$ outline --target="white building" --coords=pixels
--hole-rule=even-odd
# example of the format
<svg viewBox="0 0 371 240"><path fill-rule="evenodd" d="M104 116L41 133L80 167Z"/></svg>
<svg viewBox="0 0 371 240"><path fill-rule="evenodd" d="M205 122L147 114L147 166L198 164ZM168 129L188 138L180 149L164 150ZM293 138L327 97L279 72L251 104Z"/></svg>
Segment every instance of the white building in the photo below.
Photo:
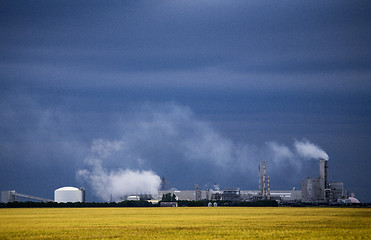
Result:
<svg viewBox="0 0 371 240"><path fill-rule="evenodd" d="M73 202L71 203L78 202L85 202L85 191L83 188L69 187L61 187L63 188L56 189L54 192L54 202L62 203Z"/></svg>

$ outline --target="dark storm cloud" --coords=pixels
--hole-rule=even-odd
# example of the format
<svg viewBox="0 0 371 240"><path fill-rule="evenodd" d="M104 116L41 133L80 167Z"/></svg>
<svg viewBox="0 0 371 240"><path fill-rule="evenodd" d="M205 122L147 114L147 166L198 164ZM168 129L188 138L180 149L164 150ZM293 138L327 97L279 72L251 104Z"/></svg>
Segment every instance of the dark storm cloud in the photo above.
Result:
<svg viewBox="0 0 371 240"><path fill-rule="evenodd" d="M147 115L133 114L145 102L159 104L158 111L163 113L163 103L174 102L182 109L187 105L196 117L190 117L189 125L200 122L209 123L213 132L233 145L246 144L252 149L263 149L265 145L281 150L289 163L294 139L309 139L330 154L333 180L344 181L365 199L371 198L359 183L369 180L365 171L370 168L368 144L370 140L371 97L370 93L371 53L371 5L365 1L318 1L304 2L282 1L206 1L75 1L0 1L0 112L2 183L1 188L27 189L26 179L12 180L16 171L22 171L30 179L45 172L45 177L34 181L32 190L48 182L44 195L61 185L75 185L75 171L83 165L93 139L120 140L136 131L120 132L123 122L135 129L130 119L149 121ZM164 160L158 166L155 161L142 161L159 174L176 177L172 170L171 159L185 157L175 148L167 155L161 155L161 146L154 147L159 153L148 148L141 151L134 138L131 154L150 156L158 154ZM246 174L233 172L232 177L224 176L225 185L241 186ZM289 182L274 180L271 185L284 188L301 181L295 175ZM199 162L190 180L205 175L202 169L211 166ZM217 168L212 168L210 179L201 179L206 182L218 174ZM314 178L317 174L315 164L310 172ZM187 188L192 185L174 179ZM254 162L264 158L254 154ZM74 169L64 169L66 161ZM281 171L282 175L288 176L289 171ZM47 181L52 176L59 176L52 181ZM254 187L250 182L242 187ZM350 174L341 169L352 169ZM189 168L182 160L184 170ZM255 179L252 170L249 179ZM111 167L126 169L116 165ZM180 127L179 132L186 132Z"/></svg>
<svg viewBox="0 0 371 240"><path fill-rule="evenodd" d="M370 57L364 49L369 47L370 31L364 31L370 20L367 7L360 3L320 2L316 4L257 2L236 1L233 5L222 2L202 2L194 4L184 2L158 1L160 2L130 4L122 3L100 5L92 3L78 4L71 2L52 4L45 2L40 6L29 3L23 6L4 8L2 26L7 33L3 35L2 55L26 69L31 61L34 65L30 68L37 67L54 70L80 72L100 71L104 74L135 72L174 72L203 70L251 73L304 73L358 70L367 70L370 65ZM73 81L88 81L78 78ZM98 81L110 81L105 78ZM213 82L212 78L206 81Z"/></svg>
<svg viewBox="0 0 371 240"><path fill-rule="evenodd" d="M368 8L357 3L325 3L308 5L287 3L277 5L271 3L237 2L233 4L204 2L195 4L163 1L155 3L138 3L129 5L125 3L106 4L92 3L78 4L71 2L52 4L45 2L38 4L22 3L15 7L10 3L5 5L2 24L7 33L1 36L4 44L0 51L4 59L0 66L3 76L2 89L43 89L48 92L52 89L108 89L117 88L132 89L127 94L148 100L154 98L164 100L169 99L173 100L182 95L195 94L194 90L204 89L201 94L228 89L237 95L236 90L272 92L301 91L349 91L362 92L371 87L368 80L370 61L367 42L370 32L366 27L369 22ZM163 98L166 93L153 96L153 92L140 90L149 87L157 92L169 90L175 93Z"/></svg>

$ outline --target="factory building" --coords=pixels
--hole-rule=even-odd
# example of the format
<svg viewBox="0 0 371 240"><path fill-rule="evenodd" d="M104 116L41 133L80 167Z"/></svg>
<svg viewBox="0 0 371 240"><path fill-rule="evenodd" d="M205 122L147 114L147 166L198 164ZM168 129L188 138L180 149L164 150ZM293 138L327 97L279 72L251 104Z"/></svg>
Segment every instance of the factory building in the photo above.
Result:
<svg viewBox="0 0 371 240"><path fill-rule="evenodd" d="M2 191L1 194L1 202L5 203L18 201L17 197L16 192L15 190L11 190L9 191Z"/></svg>
<svg viewBox="0 0 371 240"><path fill-rule="evenodd" d="M321 203L336 202L340 199L344 198L344 186L342 182L329 182L328 177L328 160L324 159L320 159L319 172L319 178L308 178L302 181L302 202L309 203Z"/></svg>
<svg viewBox="0 0 371 240"><path fill-rule="evenodd" d="M24 199L37 201L44 202L52 202L53 200L43 198L39 197L33 196L26 194L19 193L14 190L9 190L11 191L2 191L1 194L1 202L5 203L19 201L19 198L24 198Z"/></svg>
<svg viewBox="0 0 371 240"><path fill-rule="evenodd" d="M231 188L229 189L223 190L222 199L222 200L227 201L241 201L241 192L239 188L234 188L236 189Z"/></svg>
<svg viewBox="0 0 371 240"><path fill-rule="evenodd" d="M335 200L342 198L344 198L344 186L342 182L330 182L329 185L329 187L332 199Z"/></svg>
<svg viewBox="0 0 371 240"><path fill-rule="evenodd" d="M289 203L300 202L301 200L301 192L302 191L293 189L291 190L270 190L270 198L268 199L275 200L276 200L280 202ZM241 201L252 201L261 200L261 191L259 190L241 190Z"/></svg>
<svg viewBox="0 0 371 240"><path fill-rule="evenodd" d="M324 200L324 194L323 196L324 190L323 186L322 188L319 179L320 178L309 178L308 176L308 178L302 181L302 201L305 202L320 202Z"/></svg>
<svg viewBox="0 0 371 240"><path fill-rule="evenodd" d="M158 200L161 200L163 195L168 194L166 193L171 193L172 196L173 194L176 196L176 200L195 201L196 201L196 191L194 190L183 190L171 189L169 190L162 190L158 191ZM206 192L208 191L203 190L199 190L201 194L201 199L199 200L206 199Z"/></svg>
<svg viewBox="0 0 371 240"><path fill-rule="evenodd" d="M237 188L233 189L228 189L215 193L215 190L199 190L201 193L201 200L206 200L215 201L219 200L234 201L255 201L260 199L260 190L240 190ZM301 190L271 190L270 195L271 200L278 200L282 202L301 202ZM156 200L161 200L163 195L167 193L175 194L177 200L196 201L196 195L194 190L160 190L158 193L158 199Z"/></svg>

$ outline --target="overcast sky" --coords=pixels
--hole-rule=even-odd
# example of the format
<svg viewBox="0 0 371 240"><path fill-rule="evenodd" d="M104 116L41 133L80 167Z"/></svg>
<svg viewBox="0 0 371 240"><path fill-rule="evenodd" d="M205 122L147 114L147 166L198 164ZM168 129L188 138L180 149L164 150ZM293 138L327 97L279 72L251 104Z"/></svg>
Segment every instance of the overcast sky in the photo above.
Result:
<svg viewBox="0 0 371 240"><path fill-rule="evenodd" d="M204 189L209 188L216 182L223 188L258 189L257 164L262 160L267 161L267 171L271 178L271 189L300 189L301 181L307 177L318 177L318 159L305 157L297 149L298 142L314 145L329 155L329 181L340 181L362 201L371 202L370 182L371 152L371 3L366 1L175 1L32 1L0 0L0 190L14 189L19 192L53 199L53 190L63 186L84 186L87 190L88 201L103 200L87 176L81 178L81 171L90 174L98 173L89 159L99 159L99 166L105 175L112 176L125 170L163 176L178 189L193 189L196 182Z"/></svg>

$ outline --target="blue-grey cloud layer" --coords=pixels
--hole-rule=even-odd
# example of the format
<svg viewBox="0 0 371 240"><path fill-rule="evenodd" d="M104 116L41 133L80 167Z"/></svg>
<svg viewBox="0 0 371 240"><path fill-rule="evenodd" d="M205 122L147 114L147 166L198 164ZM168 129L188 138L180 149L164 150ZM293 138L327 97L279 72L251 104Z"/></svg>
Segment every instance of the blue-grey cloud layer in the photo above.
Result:
<svg viewBox="0 0 371 240"><path fill-rule="evenodd" d="M39 1L1 1L0 12L0 80L1 189L15 188L20 191L49 196L54 189L62 185L76 185L75 170L82 167L92 140L97 138L116 139L120 137L117 128L121 128L122 121L139 116L134 109L140 109L143 103L161 103L174 102L181 106L188 106L198 118L211 124L214 130L234 142L260 146L272 141L290 145L294 139L307 138L323 147L330 155L330 177L343 182L363 200L371 201L367 184L371 153L369 149L371 113L371 4L365 1L317 1L313 2L267 1L156 1L107 1L63 1L59 2ZM221 184L253 188L254 182L246 183L242 173L220 179ZM300 178L287 182L272 178L272 184L282 188L300 184ZM172 181L185 188L192 188L193 184L176 178ZM170 168L165 166L160 174L174 176ZM315 162L310 175L317 176L317 166ZM17 177L20 170L23 177ZM199 181L212 181L206 178Z"/></svg>

